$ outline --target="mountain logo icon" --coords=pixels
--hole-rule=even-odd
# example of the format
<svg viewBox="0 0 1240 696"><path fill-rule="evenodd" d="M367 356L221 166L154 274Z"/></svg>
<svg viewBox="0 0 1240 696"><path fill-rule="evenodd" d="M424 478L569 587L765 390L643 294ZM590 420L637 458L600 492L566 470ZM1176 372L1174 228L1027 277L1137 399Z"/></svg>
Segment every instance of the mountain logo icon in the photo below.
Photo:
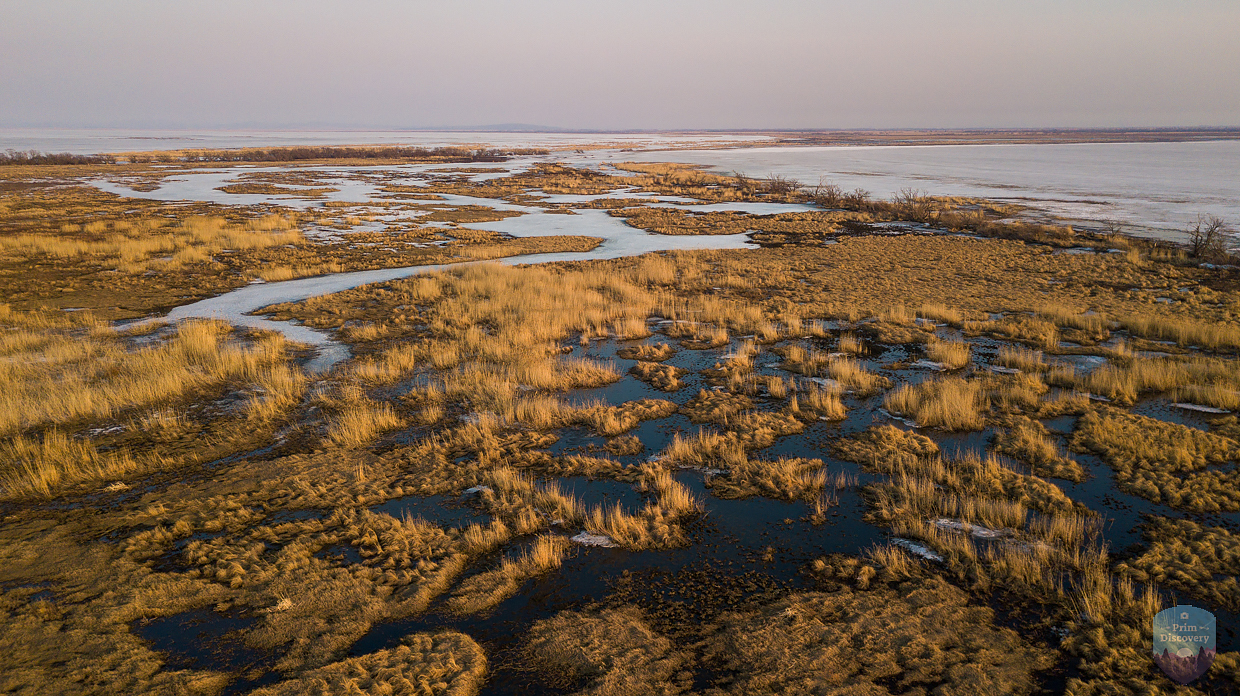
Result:
<svg viewBox="0 0 1240 696"><path fill-rule="evenodd" d="M1211 666L1217 652L1215 616L1210 612L1190 605L1180 605L1159 612L1153 619L1153 631L1152 649L1154 661L1167 676L1181 685L1185 685L1202 676Z"/></svg>

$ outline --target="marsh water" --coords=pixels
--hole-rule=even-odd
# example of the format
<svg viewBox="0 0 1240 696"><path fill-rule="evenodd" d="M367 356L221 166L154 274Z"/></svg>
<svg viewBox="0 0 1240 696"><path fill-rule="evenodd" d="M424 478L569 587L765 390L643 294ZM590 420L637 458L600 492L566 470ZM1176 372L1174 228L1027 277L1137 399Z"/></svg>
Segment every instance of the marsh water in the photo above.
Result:
<svg viewBox="0 0 1240 696"><path fill-rule="evenodd" d="M883 479L833 455L833 441L883 423L913 429L883 409L883 397L844 394L847 416L843 421L809 423L804 432L750 453L752 458L804 457L822 459L828 472L849 474L856 483L841 490L824 523L811 523L809 504L755 497L732 501L711 495L707 472L681 469L676 476L704 503L704 515L688 527L688 546L647 552L576 545L557 571L527 581L520 592L480 616L460 616L449 610L444 595L420 615L377 623L349 649L350 657L394 647L410 633L449 628L467 633L485 647L492 667L482 694L558 693L521 665L521 642L533 623L567 609L578 609L596 603L637 603L659 623L706 621L747 601L815 589L815 581L804 569L815 559L831 553L858 554L894 538L880 526L866 522L862 486ZM235 680L225 693L243 693L251 687L279 680L270 654L243 646L235 637L255 621L242 615L196 610L135 625L134 630L168 653L168 663L177 667L242 671L255 676ZM1110 468L1093 455L1067 455L1083 465L1089 478L1080 483L1054 480L1071 498L1102 514L1101 537L1117 559L1125 558L1141 540L1140 525L1148 514L1190 519L1240 532L1240 513L1189 515L1118 490ZM643 398L669 399L683 406L701 389L712 389L699 373L737 351L744 338L710 350L679 350L666 363L689 371L684 388L669 394L638 380L626 370L637 362L616 355L621 347L666 340L657 334L648 339L622 342L604 340L573 348L571 356L613 361L624 377L605 387L575 390L563 397L570 402L602 401L617 404ZM491 520L468 496L408 496L376 504L370 509L400 517L419 517L452 528ZM920 349L867 342L863 366L898 383L916 383L938 374L932 369L890 366L911 364ZM560 485L589 505L618 504L631 513L640 510L646 496L630 484L579 477L560 479ZM614 457L626 464L639 464L666 447L674 437L704 429L679 413L642 423L632 431L645 446L641 453ZM916 429L934 440L947 456L986 452L995 431L956 433ZM597 453L607 441L584 427L555 430L559 440L547 449L554 456ZM1176 408L1164 400L1149 398L1132 410L1191 427L1207 427L1205 415ZM1218 617L1219 651L1240 647L1240 617L1199 598L1181 595L1177 598L1211 609ZM493 568L501 558L517 556L529 540L524 538L472 563L464 577ZM1000 622L1020 629L1029 639L1058 644L1054 626L1030 630L1021 617L1000 613ZM971 340L976 370L988 370L1000 343L981 337ZM1061 450L1075 426L1076 416L1044 420ZM319 556L342 565L364 562L353 548L326 548ZM756 374L780 375L779 358L765 349L754 360ZM1057 691L1070 670L1044 674L1044 688ZM779 410L784 400L755 397L757 410ZM384 438L387 443L401 442L413 435L398 432ZM828 351L832 339L808 339L820 350ZM178 569L176 557L162 561L168 570ZM709 675L703 673L700 686L709 686Z"/></svg>

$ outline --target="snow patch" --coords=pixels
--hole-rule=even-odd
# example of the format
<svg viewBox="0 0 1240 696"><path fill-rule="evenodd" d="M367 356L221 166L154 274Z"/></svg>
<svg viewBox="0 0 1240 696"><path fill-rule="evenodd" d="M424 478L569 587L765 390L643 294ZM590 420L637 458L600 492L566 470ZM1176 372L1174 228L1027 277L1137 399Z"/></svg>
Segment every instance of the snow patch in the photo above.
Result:
<svg viewBox="0 0 1240 696"><path fill-rule="evenodd" d="M569 539L573 542L588 546L592 546L608 548L613 548L617 546L608 536L595 534L583 531Z"/></svg>
<svg viewBox="0 0 1240 696"><path fill-rule="evenodd" d="M892 539L892 543L903 548L916 555L925 559L937 562L942 562L942 557L935 553L925 546L904 538L896 537Z"/></svg>
<svg viewBox="0 0 1240 696"><path fill-rule="evenodd" d="M1183 409L1213 414L1220 414L1229 413L1228 410L1203 405L1188 403L1173 403L1172 406Z"/></svg>

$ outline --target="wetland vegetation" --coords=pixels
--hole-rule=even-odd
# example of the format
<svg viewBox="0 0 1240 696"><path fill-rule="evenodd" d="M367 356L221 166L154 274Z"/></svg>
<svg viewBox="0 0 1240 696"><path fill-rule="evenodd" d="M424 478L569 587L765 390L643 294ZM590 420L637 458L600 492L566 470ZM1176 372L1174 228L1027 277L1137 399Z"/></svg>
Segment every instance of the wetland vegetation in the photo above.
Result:
<svg viewBox="0 0 1240 696"><path fill-rule="evenodd" d="M1236 625L1240 555L1240 427L1240 274L1190 249L1024 221L1013 206L905 192L890 201L782 180L713 175L675 163L572 167L542 157L359 163L262 150L265 155L186 155L174 161L27 161L0 172L0 603L1 689L12 693L823 694L935 693L1234 694L1240 684ZM243 287L349 271L435 265L427 272L264 306L262 316L316 329L350 350L325 372L308 369L316 351L271 332L204 318L163 323L163 311ZM1207 677L1186 688L1163 677L1149 657L1151 616L1181 600L1219 615L1219 654ZM536 211L673 237L748 234L751 249L679 249L586 258L601 242L588 234L522 235L500 231ZM220 194L270 197L243 205L142 197L220 162L287 162L275 170L236 169ZM488 261L551 251L564 254L537 266ZM100 191L101 179L126 182L132 196ZM356 184L368 187L366 200L339 199Z"/></svg>

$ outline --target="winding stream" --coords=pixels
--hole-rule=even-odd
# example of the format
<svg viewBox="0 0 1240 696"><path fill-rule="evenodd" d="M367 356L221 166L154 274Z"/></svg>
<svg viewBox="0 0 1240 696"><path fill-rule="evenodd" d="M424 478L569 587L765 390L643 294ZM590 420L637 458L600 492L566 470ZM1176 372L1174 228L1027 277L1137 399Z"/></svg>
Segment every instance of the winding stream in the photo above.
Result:
<svg viewBox="0 0 1240 696"><path fill-rule="evenodd" d="M602 242L592 251L527 254L489 261L512 265L607 259L673 250L757 248L747 235L658 235L634 227L600 209L573 209L572 215L493 199L436 193L444 204L455 206L483 206L520 215L496 221L470 224L470 228L492 231L516 237L577 235L598 238ZM208 299L175 308L164 319L171 321L200 318L220 319L237 326L277 331L292 341L316 347L318 355L306 365L312 373L321 372L349 357L349 350L326 333L298 324L255 316L251 313L275 303L295 302L372 283L388 281L480 262L466 261L456 264L423 265L341 273L269 283L258 282ZM276 204L303 209L329 201L391 203L391 198L381 198L378 185L343 178L329 182L338 190L319 199L253 194L232 194L217 189L244 173L275 171L279 168L232 167L172 176L158 188L144 193L107 180L92 182L101 189L122 196L171 201L182 200L240 205ZM812 206L768 203L735 203L692 205L689 199L667 196L642 196L660 200L659 206L690 208L703 211L734 210L759 214L812 210ZM546 197L552 202L587 202L603 196L559 196ZM410 165L396 168L409 173L412 183L431 165ZM363 171L378 168L358 166L347 171ZM616 196L632 196L630 191L620 190ZM478 168L485 172L494 171L494 166Z"/></svg>

